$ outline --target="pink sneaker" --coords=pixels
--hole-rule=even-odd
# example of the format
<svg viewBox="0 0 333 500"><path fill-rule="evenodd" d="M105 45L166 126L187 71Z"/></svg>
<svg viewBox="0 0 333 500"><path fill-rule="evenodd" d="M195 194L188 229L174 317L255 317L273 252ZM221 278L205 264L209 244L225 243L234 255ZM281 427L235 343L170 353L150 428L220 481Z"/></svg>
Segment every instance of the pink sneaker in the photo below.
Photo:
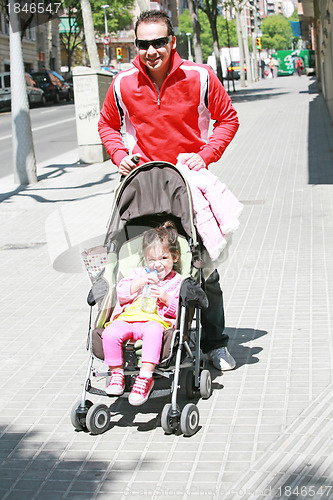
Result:
<svg viewBox="0 0 333 500"><path fill-rule="evenodd" d="M111 378L109 383L107 387L106 388L106 393L109 395L118 396L122 394L123 394L125 387L125 380L123 372L115 370L111 372Z"/></svg>
<svg viewBox="0 0 333 500"><path fill-rule="evenodd" d="M137 376L129 397L129 403L134 406L138 406L143 404L148 398L153 388L154 384L153 377L149 378L141 377L142 376Z"/></svg>

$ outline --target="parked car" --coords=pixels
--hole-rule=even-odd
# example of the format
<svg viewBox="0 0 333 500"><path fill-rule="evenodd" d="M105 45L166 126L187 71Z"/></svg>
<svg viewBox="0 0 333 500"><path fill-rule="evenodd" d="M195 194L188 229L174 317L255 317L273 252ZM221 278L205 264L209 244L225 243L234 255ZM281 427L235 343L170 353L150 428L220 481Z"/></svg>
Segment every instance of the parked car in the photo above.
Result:
<svg viewBox="0 0 333 500"><path fill-rule="evenodd" d="M26 81L27 91L29 106L31 107L32 105L39 104L43 106L46 104L46 99L44 91L40 88L38 87L36 83L32 77L29 73L26 73L25 76Z"/></svg>
<svg viewBox="0 0 333 500"><path fill-rule="evenodd" d="M28 98L29 106L35 105L36 104L45 105L46 101L45 95L43 90L36 86L36 82L32 78L30 74L26 73L25 75L27 94ZM0 108L11 108L11 87L10 72L0 73Z"/></svg>
<svg viewBox="0 0 333 500"><path fill-rule="evenodd" d="M73 81L73 77L71 72L70 72L66 74L65 74L64 78L66 82L69 86L70 87L70 91L71 99L74 100L74 92Z"/></svg>
<svg viewBox="0 0 333 500"><path fill-rule="evenodd" d="M231 61L231 63L228 68L227 78L230 80L232 79L236 80L240 79L240 61ZM245 79L246 77L246 67L244 63Z"/></svg>
<svg viewBox="0 0 333 500"><path fill-rule="evenodd" d="M72 93L69 84L65 81L63 77L54 71L49 71L45 70L40 72L33 72L32 75L33 78L39 87L44 91L45 95L47 101L52 101L56 103L63 99L70 101L72 98Z"/></svg>

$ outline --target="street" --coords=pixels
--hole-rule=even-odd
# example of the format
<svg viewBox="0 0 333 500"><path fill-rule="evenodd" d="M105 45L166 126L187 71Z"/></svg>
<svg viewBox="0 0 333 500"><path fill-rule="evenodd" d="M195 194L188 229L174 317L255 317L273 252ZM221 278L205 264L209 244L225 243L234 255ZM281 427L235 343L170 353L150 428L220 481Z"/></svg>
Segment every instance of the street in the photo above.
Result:
<svg viewBox="0 0 333 500"><path fill-rule="evenodd" d="M44 107L38 107L30 109L30 114L32 126L34 145L37 165L41 166L60 154L68 152L74 152L77 148L77 141L75 119L75 108L73 103L62 102L57 105L52 105L48 104ZM0 114L0 145L1 149L0 178L13 174L12 153L11 112L5 112Z"/></svg>

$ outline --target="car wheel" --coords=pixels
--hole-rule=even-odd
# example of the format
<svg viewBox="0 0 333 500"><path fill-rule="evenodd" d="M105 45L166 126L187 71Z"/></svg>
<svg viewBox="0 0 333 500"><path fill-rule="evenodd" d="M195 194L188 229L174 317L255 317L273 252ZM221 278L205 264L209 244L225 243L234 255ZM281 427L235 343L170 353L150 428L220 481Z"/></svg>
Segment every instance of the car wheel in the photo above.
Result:
<svg viewBox="0 0 333 500"><path fill-rule="evenodd" d="M59 93L56 91L54 98L54 103L57 104L61 101L60 100Z"/></svg>
<svg viewBox="0 0 333 500"><path fill-rule="evenodd" d="M45 106L46 104L46 99L45 95L42 95L41 102L40 101L41 106Z"/></svg>

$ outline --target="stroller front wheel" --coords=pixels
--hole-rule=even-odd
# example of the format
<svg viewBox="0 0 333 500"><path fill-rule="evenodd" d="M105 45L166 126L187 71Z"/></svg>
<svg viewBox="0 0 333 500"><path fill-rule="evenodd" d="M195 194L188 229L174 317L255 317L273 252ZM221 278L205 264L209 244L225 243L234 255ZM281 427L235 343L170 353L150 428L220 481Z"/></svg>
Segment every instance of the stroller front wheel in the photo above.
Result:
<svg viewBox="0 0 333 500"><path fill-rule="evenodd" d="M177 430L179 425L179 417L180 413L178 405L174 416L172 413L172 404L168 402L163 408L161 416L161 424L163 431L167 434L171 434Z"/></svg>
<svg viewBox="0 0 333 500"><path fill-rule="evenodd" d="M169 403L164 406L162 411L161 418L161 424L163 431L167 434L172 434L173 430L172 423L172 419L170 415L170 412L173 406Z"/></svg>
<svg viewBox="0 0 333 500"><path fill-rule="evenodd" d="M181 414L180 425L181 430L184 436L191 436L197 432L199 425L199 411L196 405L192 403L188 403L183 409Z"/></svg>
<svg viewBox="0 0 333 500"><path fill-rule="evenodd" d="M89 409L93 404L90 400L85 400L85 408L81 408L81 399L76 402L72 408L70 418L71 416L71 422L74 428L79 431L83 431L86 430L86 416Z"/></svg>
<svg viewBox="0 0 333 500"><path fill-rule="evenodd" d="M86 418L86 425L89 431L93 434L101 434L107 430L109 426L110 422L110 410L106 405L102 404L94 404L88 411Z"/></svg>

